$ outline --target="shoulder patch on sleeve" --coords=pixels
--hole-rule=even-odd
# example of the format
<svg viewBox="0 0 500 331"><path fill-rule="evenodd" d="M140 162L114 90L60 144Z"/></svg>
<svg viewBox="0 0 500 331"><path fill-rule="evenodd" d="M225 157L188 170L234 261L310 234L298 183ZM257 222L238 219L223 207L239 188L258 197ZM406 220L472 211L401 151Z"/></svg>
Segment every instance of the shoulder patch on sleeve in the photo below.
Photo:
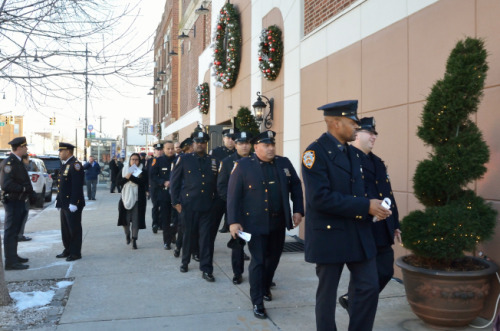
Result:
<svg viewBox="0 0 500 331"><path fill-rule="evenodd" d="M81 169L81 164L79 163L74 163L74 168L76 171L80 171Z"/></svg>
<svg viewBox="0 0 500 331"><path fill-rule="evenodd" d="M7 164L7 165L4 166L4 172L7 173L7 174L11 172L12 168L11 166Z"/></svg>
<svg viewBox="0 0 500 331"><path fill-rule="evenodd" d="M231 173L232 174L238 165L238 162L235 162L233 167Z"/></svg>
<svg viewBox="0 0 500 331"><path fill-rule="evenodd" d="M309 169L310 169L313 167L315 160L315 152L312 150L308 150L303 153L303 155L302 162L305 167Z"/></svg>

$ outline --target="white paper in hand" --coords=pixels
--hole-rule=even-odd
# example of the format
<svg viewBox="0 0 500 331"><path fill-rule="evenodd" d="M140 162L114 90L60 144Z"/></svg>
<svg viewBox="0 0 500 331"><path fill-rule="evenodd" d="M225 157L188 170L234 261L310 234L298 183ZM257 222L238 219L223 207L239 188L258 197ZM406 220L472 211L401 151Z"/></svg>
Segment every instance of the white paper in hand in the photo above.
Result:
<svg viewBox="0 0 500 331"><path fill-rule="evenodd" d="M135 171L131 174L135 177L139 177L139 176L142 172L142 170L141 169L136 167Z"/></svg>
<svg viewBox="0 0 500 331"><path fill-rule="evenodd" d="M247 242L248 242L251 240L251 236L253 236L249 233L238 230L238 236Z"/></svg>
<svg viewBox="0 0 500 331"><path fill-rule="evenodd" d="M133 174L138 168L135 164L131 166L130 166L128 170L129 173Z"/></svg>
<svg viewBox="0 0 500 331"><path fill-rule="evenodd" d="M391 208L391 202L390 198L387 197L382 201L381 206L388 210ZM373 222L377 222L378 220L378 219L375 215L373 218Z"/></svg>

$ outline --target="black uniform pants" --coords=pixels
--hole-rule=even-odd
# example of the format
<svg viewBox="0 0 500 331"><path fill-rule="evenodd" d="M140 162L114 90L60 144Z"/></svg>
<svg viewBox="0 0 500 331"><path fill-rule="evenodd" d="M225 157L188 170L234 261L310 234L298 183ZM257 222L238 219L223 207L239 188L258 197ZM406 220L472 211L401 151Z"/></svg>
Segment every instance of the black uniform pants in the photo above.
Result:
<svg viewBox="0 0 500 331"><path fill-rule="evenodd" d="M213 210L214 216L214 221L212 229L212 235L213 239L212 239L215 243L215 241L221 221L226 212L226 205L227 205L226 201L225 201L220 198L216 198L214 204L214 212Z"/></svg>
<svg viewBox="0 0 500 331"><path fill-rule="evenodd" d="M160 214L159 216L161 221L161 225L163 230L163 240L164 244L171 244L173 237L175 233L175 227L172 223L172 211L173 207L172 207L170 198L160 202Z"/></svg>
<svg viewBox="0 0 500 331"><path fill-rule="evenodd" d="M239 276L243 274L244 270L244 245L246 244L241 244L237 243L231 250L231 262L233 273L235 276Z"/></svg>
<svg viewBox="0 0 500 331"><path fill-rule="evenodd" d="M192 252L196 253L195 248L195 242L198 241L199 245L200 269L202 271L211 274L213 273L213 257L214 247L212 239L211 231L213 223L213 211L201 212L193 211L186 208L181 212L183 213L184 229L182 252L182 264L187 265L189 264Z"/></svg>
<svg viewBox="0 0 500 331"><path fill-rule="evenodd" d="M5 214L4 235L4 246L5 266L12 265L18 263L17 255L18 237L19 232L22 225L23 220L27 212L24 200L11 200L4 203Z"/></svg>
<svg viewBox="0 0 500 331"><path fill-rule="evenodd" d="M159 227L160 223L159 221L160 217L160 208L161 204L160 200L152 198L153 207L152 208L152 227Z"/></svg>
<svg viewBox="0 0 500 331"><path fill-rule="evenodd" d="M283 226L270 231L269 235L258 235L252 234L252 239L248 242L248 246L251 256L251 261L248 268L249 272L250 294L253 306L254 305L263 303L263 295L269 290L282 253L285 237L285 227Z"/></svg>
<svg viewBox="0 0 500 331"><path fill-rule="evenodd" d="M316 269L316 273L319 279L316 295L316 326L318 331L336 331L335 316L335 312L337 297L337 289L344 265L345 263L350 271L350 279L348 295L349 299L348 311L350 318L348 331L357 331L372 330L378 303L379 286L377 272L376 258L374 257L368 260L357 262L338 263L330 264L317 264Z"/></svg>
<svg viewBox="0 0 500 331"><path fill-rule="evenodd" d="M67 209L61 208L60 214L61 224L61 228L62 240L64 247L63 253L72 256L79 257L81 256L82 238L82 227L81 223L82 211L78 210L72 213Z"/></svg>

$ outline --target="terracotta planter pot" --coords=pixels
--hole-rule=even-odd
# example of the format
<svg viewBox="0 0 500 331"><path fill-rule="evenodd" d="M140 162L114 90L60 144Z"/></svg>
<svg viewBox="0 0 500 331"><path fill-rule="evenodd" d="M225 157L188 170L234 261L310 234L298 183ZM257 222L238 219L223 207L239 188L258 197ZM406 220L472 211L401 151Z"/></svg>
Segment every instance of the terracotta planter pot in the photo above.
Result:
<svg viewBox="0 0 500 331"><path fill-rule="evenodd" d="M498 269L497 265L482 259L476 259L488 267L484 270L467 272L453 272L432 270L411 266L403 261L403 257L399 257L396 263L402 270L407 299L414 313L427 324L436 328L462 327L466 326L477 317L483 308L485 299L490 291L490 281L492 276Z"/></svg>

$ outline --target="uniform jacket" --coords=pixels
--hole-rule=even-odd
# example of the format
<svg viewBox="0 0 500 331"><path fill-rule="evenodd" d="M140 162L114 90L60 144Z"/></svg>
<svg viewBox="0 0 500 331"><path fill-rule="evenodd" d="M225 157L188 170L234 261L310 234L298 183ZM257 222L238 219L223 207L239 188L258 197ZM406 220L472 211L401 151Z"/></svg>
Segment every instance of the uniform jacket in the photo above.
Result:
<svg viewBox="0 0 500 331"><path fill-rule="evenodd" d="M311 144L303 154L302 171L306 194L305 245L305 258L308 262L321 264L362 261L374 257L376 253L376 247L372 232L372 217L368 215L369 207L369 200L365 194L363 176L359 157L352 147L347 147L347 154L343 153L329 136L325 133L316 141Z"/></svg>
<svg viewBox="0 0 500 331"><path fill-rule="evenodd" d="M15 154L11 153L5 160L3 160L0 166L0 183L2 190L2 194L6 199L15 200L25 200L33 191L32 183L25 166L17 157Z"/></svg>
<svg viewBox="0 0 500 331"><path fill-rule="evenodd" d="M76 205L79 211L83 210L85 203L83 190L84 178L84 171L82 165L73 155L66 163L62 165L58 177L58 190L56 207L61 208L68 209L70 204Z"/></svg>
<svg viewBox="0 0 500 331"><path fill-rule="evenodd" d="M208 153L212 156L216 158L219 162L226 158L227 157L235 153L236 153L236 149L234 148L231 150L224 146L220 146L218 147L213 149Z"/></svg>
<svg viewBox="0 0 500 331"><path fill-rule="evenodd" d="M97 161L93 161L93 167L92 164L88 162L84 165L85 175L85 179L88 180L96 180L101 171L101 168L98 162Z"/></svg>
<svg viewBox="0 0 500 331"><path fill-rule="evenodd" d="M264 176L260 162L256 155L252 154L249 158L242 158L236 162L228 183L227 198L227 202L228 224L232 224L237 223L241 224L245 232L257 235L262 234L268 234L270 229L270 222L268 210L268 203L269 197L264 184ZM293 213L297 213L304 214L303 193L300 179L288 158L279 156L276 156L274 160L276 164L281 189L282 205L285 217L285 223L288 230L292 229L293 225L291 216L292 212L289 201L291 197L293 205Z"/></svg>
<svg viewBox="0 0 500 331"><path fill-rule="evenodd" d="M146 185L147 181L146 179L148 174L144 170L138 177L132 176L128 179L127 179L122 176L122 172L119 173L117 177L117 184L123 186L129 181L130 181L138 185L138 229L145 229L146 227L145 218L147 201L146 196L146 191L147 187ZM123 204L122 199L120 199L118 208L119 212L118 221L118 226L126 225L126 210Z"/></svg>
<svg viewBox="0 0 500 331"><path fill-rule="evenodd" d="M165 188L164 183L166 181L170 181L171 171L173 165L175 161L175 156L168 157L165 155L156 158L156 162L150 166L151 168L151 173L150 178L151 182L150 187L151 185L152 190L155 190L154 197L157 200L168 201L170 204L170 189Z"/></svg>
<svg viewBox="0 0 500 331"><path fill-rule="evenodd" d="M171 174L170 181L171 200L173 205L181 203L184 208L188 208L193 211L202 212L207 212L212 208L216 194L217 176L219 163L216 158L207 154L200 158L196 153L181 154L177 159Z"/></svg>
<svg viewBox="0 0 500 331"><path fill-rule="evenodd" d="M400 227L399 222L399 215L398 210L385 164L380 158L371 152L367 155L357 148L353 147L354 150L360 158L363 171L365 187L365 191L370 199L379 199L381 200L387 197L391 199L391 207L392 215L387 218L387 219L373 223L373 232L375 241L377 246L385 246L394 244L394 231Z"/></svg>
<svg viewBox="0 0 500 331"><path fill-rule="evenodd" d="M217 182L217 190L218 194L222 200L227 201L227 194L229 178L235 162L243 158L236 152L227 157L221 161L219 168L219 172Z"/></svg>

